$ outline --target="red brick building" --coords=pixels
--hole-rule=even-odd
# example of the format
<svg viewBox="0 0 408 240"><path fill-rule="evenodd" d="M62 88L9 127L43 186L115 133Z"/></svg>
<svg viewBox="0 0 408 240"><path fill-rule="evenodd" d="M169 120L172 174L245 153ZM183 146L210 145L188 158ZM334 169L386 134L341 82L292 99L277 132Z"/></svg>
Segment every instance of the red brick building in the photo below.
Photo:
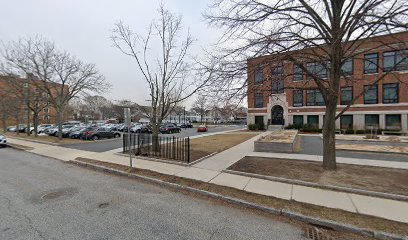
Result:
<svg viewBox="0 0 408 240"><path fill-rule="evenodd" d="M371 128L388 129L408 131L408 31L394 34L375 37L368 39L356 49L355 53L362 52L351 59L347 59L342 69L344 76L341 80L338 107L338 113L355 98L355 102L336 122L336 129L364 129ZM271 55L248 59L248 124L262 122L266 125L302 125L307 124L317 128L322 128L325 111L324 101L314 81L310 79L300 66L294 65L292 61L278 60L283 56L282 55ZM315 72L319 67L319 63L306 61L303 64L304 68L311 72ZM319 74L327 74L327 70L320 69ZM297 53L309 51L311 49L304 49Z"/></svg>
<svg viewBox="0 0 408 240"><path fill-rule="evenodd" d="M47 93L43 92L38 88L38 84L43 84L41 80L31 80L29 81L25 78L10 77L0 76L0 128L4 128L4 125L9 126L20 124L27 124L27 117L30 113L30 121L33 125L33 112L27 108L27 100L32 108L36 107L39 112L39 124L47 124L51 123L53 124L57 122L57 113L50 101Z"/></svg>

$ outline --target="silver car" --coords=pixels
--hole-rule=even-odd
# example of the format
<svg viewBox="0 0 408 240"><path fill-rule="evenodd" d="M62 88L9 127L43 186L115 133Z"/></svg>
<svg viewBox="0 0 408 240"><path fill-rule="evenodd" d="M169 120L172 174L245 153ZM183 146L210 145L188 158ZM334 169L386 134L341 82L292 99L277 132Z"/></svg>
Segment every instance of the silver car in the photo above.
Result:
<svg viewBox="0 0 408 240"><path fill-rule="evenodd" d="M7 140L5 136L0 134L0 146L7 146Z"/></svg>

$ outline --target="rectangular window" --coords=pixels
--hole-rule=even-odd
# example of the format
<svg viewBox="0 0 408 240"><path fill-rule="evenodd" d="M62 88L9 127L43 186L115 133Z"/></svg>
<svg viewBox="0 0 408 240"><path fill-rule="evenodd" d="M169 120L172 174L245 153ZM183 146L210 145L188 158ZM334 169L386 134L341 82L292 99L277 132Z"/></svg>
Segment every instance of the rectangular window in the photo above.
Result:
<svg viewBox="0 0 408 240"><path fill-rule="evenodd" d="M263 95L258 93L259 94L255 94L255 108L263 108Z"/></svg>
<svg viewBox="0 0 408 240"><path fill-rule="evenodd" d="M263 81L263 70L262 68L258 68L255 72L255 84L261 84Z"/></svg>
<svg viewBox="0 0 408 240"><path fill-rule="evenodd" d="M341 68L342 74L344 76L349 76L353 75L353 59L351 58L346 60L345 60Z"/></svg>
<svg viewBox="0 0 408 240"><path fill-rule="evenodd" d="M48 108L44 108L43 111L44 113L48 113L49 111L49 109Z"/></svg>
<svg viewBox="0 0 408 240"><path fill-rule="evenodd" d="M262 116L255 116L255 124L259 126L264 124L264 117Z"/></svg>
<svg viewBox="0 0 408 240"><path fill-rule="evenodd" d="M401 50L399 51L384 52L383 55L383 71L387 72L390 71L401 71L408 70L408 50Z"/></svg>
<svg viewBox="0 0 408 240"><path fill-rule="evenodd" d="M309 73L313 75L311 76L308 76L308 78L313 78L312 76L314 75L315 77L320 78L327 78L327 63L325 64L320 63L316 62L311 62L313 63L307 63L306 67Z"/></svg>
<svg viewBox="0 0 408 240"><path fill-rule="evenodd" d="M353 87L349 86L351 87L345 87L341 88L341 105L348 105L352 103L353 97Z"/></svg>
<svg viewBox="0 0 408 240"><path fill-rule="evenodd" d="M295 107L299 107L303 106L303 90L294 90L293 93L293 106Z"/></svg>
<svg viewBox="0 0 408 240"><path fill-rule="evenodd" d="M272 84L272 94L276 94L283 93L284 91L284 83L283 74L283 70L282 66L277 66L279 67L274 67L271 71L272 78L271 76Z"/></svg>
<svg viewBox="0 0 408 240"><path fill-rule="evenodd" d="M372 54L368 54L364 55L364 74L378 73L378 53L374 53Z"/></svg>
<svg viewBox="0 0 408 240"><path fill-rule="evenodd" d="M377 85L372 85L374 86L364 86L364 104L377 104L378 102L378 89Z"/></svg>
<svg viewBox="0 0 408 240"><path fill-rule="evenodd" d="M293 65L293 81L302 81L303 79L303 69L299 66L297 65Z"/></svg>
<svg viewBox="0 0 408 240"><path fill-rule="evenodd" d="M319 90L315 89L313 90L307 90L307 106L324 106L325 104L323 97Z"/></svg>
<svg viewBox="0 0 408 240"><path fill-rule="evenodd" d="M379 115L377 114L368 114L366 115L365 116L365 128L368 129L374 128L378 129L379 127Z"/></svg>
<svg viewBox="0 0 408 240"><path fill-rule="evenodd" d="M304 123L304 120L303 115L294 115L293 118L293 124L294 126L299 128L303 127Z"/></svg>
<svg viewBox="0 0 408 240"><path fill-rule="evenodd" d="M353 129L353 115L344 115L340 116L340 128L343 129Z"/></svg>
<svg viewBox="0 0 408 240"><path fill-rule="evenodd" d="M319 128L319 116L317 115L308 115L307 118L307 125L312 128Z"/></svg>
<svg viewBox="0 0 408 240"><path fill-rule="evenodd" d="M393 130L401 130L401 125L402 127L401 120L401 115L399 114L390 114L385 116L386 128L386 129Z"/></svg>
<svg viewBox="0 0 408 240"><path fill-rule="evenodd" d="M383 103L387 104L388 103L398 103L399 101L398 87L398 83L394 83L390 84L384 84L383 87Z"/></svg>

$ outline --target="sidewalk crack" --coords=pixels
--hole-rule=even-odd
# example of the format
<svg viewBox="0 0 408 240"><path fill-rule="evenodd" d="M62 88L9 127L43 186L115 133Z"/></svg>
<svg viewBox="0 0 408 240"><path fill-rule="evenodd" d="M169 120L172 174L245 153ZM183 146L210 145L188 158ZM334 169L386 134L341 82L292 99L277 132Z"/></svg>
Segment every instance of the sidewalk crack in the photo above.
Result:
<svg viewBox="0 0 408 240"><path fill-rule="evenodd" d="M350 194L347 193L346 195L347 195L351 202L354 208L357 213L360 213L356 205L350 195Z"/></svg>

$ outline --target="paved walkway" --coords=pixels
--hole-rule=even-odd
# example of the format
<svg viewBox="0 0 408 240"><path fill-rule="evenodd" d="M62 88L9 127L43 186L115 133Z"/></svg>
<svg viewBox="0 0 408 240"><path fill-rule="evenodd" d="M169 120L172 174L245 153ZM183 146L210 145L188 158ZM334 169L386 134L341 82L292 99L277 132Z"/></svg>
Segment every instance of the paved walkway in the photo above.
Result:
<svg viewBox="0 0 408 240"><path fill-rule="evenodd" d="M137 168L146 169L162 173L211 183L215 184L239 189L250 192L283 199L290 200L349 211L407 223L408 223L408 202L398 201L347 193L278 182L256 178L236 175L221 172L245 156L256 156L286 158L318 161L322 161L322 157L315 155L264 153L257 153L253 152L253 143L260 135L211 157L190 167L139 159L134 158L133 166ZM70 149L25 141L10 138L8 142L34 148L33 150L27 150L30 152L66 161L73 160L78 157L83 157L113 163L125 165L129 165L129 158L127 157L116 155L114 151L99 153ZM401 162L377 161L361 159L343 158L337 158L338 162L343 163L408 169L408 163Z"/></svg>

